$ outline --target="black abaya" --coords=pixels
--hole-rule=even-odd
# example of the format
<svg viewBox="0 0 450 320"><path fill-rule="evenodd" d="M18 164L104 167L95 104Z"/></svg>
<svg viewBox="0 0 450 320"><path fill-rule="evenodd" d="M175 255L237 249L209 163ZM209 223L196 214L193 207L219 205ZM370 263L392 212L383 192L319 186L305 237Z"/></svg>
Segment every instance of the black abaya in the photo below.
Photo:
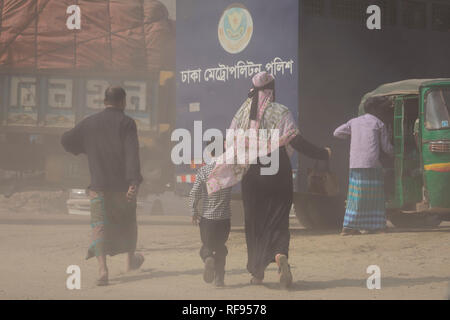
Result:
<svg viewBox="0 0 450 320"><path fill-rule="evenodd" d="M245 227L248 257L247 269L255 278L264 279L264 271L271 262L275 262L275 255L282 254L288 256L290 236L289 229L289 214L292 206L293 192L292 170L290 160L285 147L280 147L279 152L279 169L276 175L261 175L261 167L265 167L259 163L250 166L242 181L242 194L245 217ZM291 141L291 145L298 151L316 159L328 159L327 150L313 146L299 135Z"/></svg>

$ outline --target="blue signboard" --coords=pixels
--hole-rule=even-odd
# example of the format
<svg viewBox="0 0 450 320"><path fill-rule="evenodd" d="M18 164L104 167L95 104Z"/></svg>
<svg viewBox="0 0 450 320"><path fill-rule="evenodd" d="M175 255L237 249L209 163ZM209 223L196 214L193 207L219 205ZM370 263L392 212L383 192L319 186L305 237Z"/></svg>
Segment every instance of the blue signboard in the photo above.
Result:
<svg viewBox="0 0 450 320"><path fill-rule="evenodd" d="M260 71L265 70L275 75L276 101L286 106L293 112L294 118L298 119L298 0L246 0L238 1L182 0L177 2L176 41L176 66L177 128L185 128L193 132L194 121L202 121L203 132L213 127L222 131L224 135L231 122L233 116L245 100L251 87L251 78Z"/></svg>

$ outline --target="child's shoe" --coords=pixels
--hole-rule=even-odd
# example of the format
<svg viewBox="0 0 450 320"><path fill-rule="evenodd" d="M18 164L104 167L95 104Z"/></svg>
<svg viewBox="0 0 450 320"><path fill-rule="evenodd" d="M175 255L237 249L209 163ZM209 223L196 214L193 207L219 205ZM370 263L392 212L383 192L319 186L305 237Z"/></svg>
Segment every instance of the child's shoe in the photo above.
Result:
<svg viewBox="0 0 450 320"><path fill-rule="evenodd" d="M215 261L213 257L209 257L205 259L205 266L204 271L203 278L206 283L211 283L214 281L215 275Z"/></svg>
<svg viewBox="0 0 450 320"><path fill-rule="evenodd" d="M224 279L224 274L216 274L215 279L215 286L218 287L223 287L225 286Z"/></svg>

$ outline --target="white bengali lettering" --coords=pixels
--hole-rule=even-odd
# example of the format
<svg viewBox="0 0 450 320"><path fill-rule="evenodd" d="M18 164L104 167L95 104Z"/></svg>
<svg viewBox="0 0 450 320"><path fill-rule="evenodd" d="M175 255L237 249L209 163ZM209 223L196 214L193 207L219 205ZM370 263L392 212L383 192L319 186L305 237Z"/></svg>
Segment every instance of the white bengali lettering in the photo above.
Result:
<svg viewBox="0 0 450 320"><path fill-rule="evenodd" d="M255 63L251 61L244 61L240 60L234 65L230 66L219 63L216 67L206 68L203 73L203 81L207 82L212 81L216 81L225 82L231 79L250 78L263 70L263 65ZM275 76L278 74L284 75L288 71L293 75L293 68L294 60L283 61L281 58L277 57L265 65L265 70ZM181 71L181 82L189 84L201 82L202 73L202 69L198 69L194 70L187 70Z"/></svg>
<svg viewBox="0 0 450 320"><path fill-rule="evenodd" d="M197 69L195 70L191 70L181 71L181 79L182 83L186 83L187 81L188 85L192 80L193 83L200 82L201 80L201 69Z"/></svg>

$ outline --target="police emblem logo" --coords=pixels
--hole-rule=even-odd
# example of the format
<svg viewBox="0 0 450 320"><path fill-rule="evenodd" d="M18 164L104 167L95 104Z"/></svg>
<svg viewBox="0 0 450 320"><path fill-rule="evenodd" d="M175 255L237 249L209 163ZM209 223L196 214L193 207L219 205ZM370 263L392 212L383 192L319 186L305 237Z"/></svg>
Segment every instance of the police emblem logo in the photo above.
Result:
<svg viewBox="0 0 450 320"><path fill-rule="evenodd" d="M226 8L221 17L218 28L218 35L219 41L224 50L232 54L238 53L244 50L250 42L253 31L253 22L250 14L246 7L240 4L233 4Z"/></svg>

